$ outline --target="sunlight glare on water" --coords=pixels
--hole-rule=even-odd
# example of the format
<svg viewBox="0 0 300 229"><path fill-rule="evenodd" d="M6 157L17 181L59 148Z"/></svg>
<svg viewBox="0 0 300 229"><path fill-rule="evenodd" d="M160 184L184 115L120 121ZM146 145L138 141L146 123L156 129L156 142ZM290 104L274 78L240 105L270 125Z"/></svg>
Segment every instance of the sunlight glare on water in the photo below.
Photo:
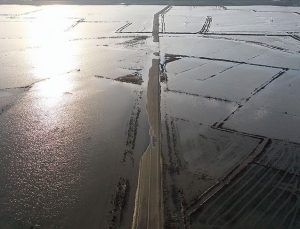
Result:
<svg viewBox="0 0 300 229"><path fill-rule="evenodd" d="M28 28L29 38L29 44L33 47L38 47L29 52L29 60L33 66L33 73L37 79L52 78L44 82L37 87L40 94L45 97L49 97L49 101L52 105L57 103L62 94L71 90L73 84L71 78L64 75L78 68L78 55L75 55L77 49L76 44L70 42L70 37L68 30L77 20L70 17L72 8L61 6L49 6L37 13L37 16Z"/></svg>
<svg viewBox="0 0 300 229"><path fill-rule="evenodd" d="M76 46L71 44L69 35L67 30L76 21L68 18L71 9L66 7L54 6L49 6L49 7L41 11L28 29L29 37L29 44L33 47L38 47L31 52L29 57L34 67L34 74L38 77L53 76L57 74L65 73L73 69L78 61L74 53L76 50Z"/></svg>

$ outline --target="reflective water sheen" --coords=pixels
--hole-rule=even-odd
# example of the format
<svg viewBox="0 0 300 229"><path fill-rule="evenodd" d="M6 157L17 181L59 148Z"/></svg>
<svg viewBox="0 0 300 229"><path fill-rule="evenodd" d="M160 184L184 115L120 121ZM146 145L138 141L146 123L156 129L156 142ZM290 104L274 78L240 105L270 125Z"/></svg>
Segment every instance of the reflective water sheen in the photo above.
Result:
<svg viewBox="0 0 300 229"><path fill-rule="evenodd" d="M122 219L122 225L127 228L131 225L139 159L148 144L148 127L144 101L144 84L140 85L116 81L118 77L132 75L146 79L151 60L151 48L147 43L148 36L135 37L116 34L110 38L116 29L127 24L128 17L134 17L131 13L141 11L121 6L117 6L118 13L114 12L112 6L83 7L69 6L49 6L33 7L11 6L0 8L0 61L2 66L0 72L0 228L105 228L112 227L116 218ZM113 200L119 195L118 186L121 181L126 181L128 185L122 199L125 208L120 212L116 211L121 205ZM149 7L149 14L144 17L140 14L138 18L145 20L145 24L151 24L153 12L161 7Z"/></svg>
<svg viewBox="0 0 300 229"><path fill-rule="evenodd" d="M49 76L65 72L78 66L78 56L75 55L77 47L69 44L70 36L66 31L72 24L72 20L68 20L68 16L72 10L65 7L56 6L42 11L28 27L27 34L28 32L28 44L32 46L39 46L39 48L33 50L28 55L28 60L32 62L34 69L33 74L37 76Z"/></svg>

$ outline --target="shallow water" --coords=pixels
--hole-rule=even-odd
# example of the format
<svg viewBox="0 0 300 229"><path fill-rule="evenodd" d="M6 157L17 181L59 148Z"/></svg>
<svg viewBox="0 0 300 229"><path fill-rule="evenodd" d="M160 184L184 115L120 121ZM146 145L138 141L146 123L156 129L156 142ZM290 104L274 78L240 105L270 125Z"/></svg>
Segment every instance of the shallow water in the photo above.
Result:
<svg viewBox="0 0 300 229"><path fill-rule="evenodd" d="M0 5L0 176L0 228L130 228L132 221L140 158L149 144L149 127L146 109L148 76L154 54L160 61L161 88L152 88L161 98L161 119L165 218L170 228L182 228L188 221L191 227L208 226L217 226L223 223L234 227L250 220L264 226L259 217L261 209L270 209L273 204L280 212L270 210L266 222L272 221L276 214L282 219L279 224L286 225L289 220L292 228L297 228L300 219L295 213L297 209L290 199L294 198L297 189L299 160L295 152L299 151L299 109L297 105L299 79L299 7L274 7L268 6L184 7L107 5L103 6L73 5L42 5L36 6ZM244 187L257 187L258 192L246 192ZM161 26L155 28L153 44L153 20ZM233 206L221 215L220 210L226 209L228 205ZM233 220L242 214L241 222ZM254 197L243 201L248 194ZM264 201L257 201L261 196L266 197ZM162 15L154 18L160 10ZM239 194L232 198L237 189ZM285 160L278 160L286 155Z"/></svg>
<svg viewBox="0 0 300 229"><path fill-rule="evenodd" d="M148 145L148 127L145 103L146 88L144 82L141 85L118 81L119 77L129 76L133 75L143 81L147 82L148 72L152 57L151 40L146 35L123 35L114 32L136 16L138 20L152 21L147 15L141 16L136 7L131 8L106 6L88 7L54 6L42 7L4 6L1 10L1 22L0 59L2 67L0 81L0 126L1 149L0 228L93 228L122 227L127 228L131 225L140 156ZM119 193L118 185L126 183L126 188L123 194ZM149 16L154 11L160 7L149 7ZM116 197L122 195L121 202L115 202ZM83 16L86 21L80 21Z"/></svg>

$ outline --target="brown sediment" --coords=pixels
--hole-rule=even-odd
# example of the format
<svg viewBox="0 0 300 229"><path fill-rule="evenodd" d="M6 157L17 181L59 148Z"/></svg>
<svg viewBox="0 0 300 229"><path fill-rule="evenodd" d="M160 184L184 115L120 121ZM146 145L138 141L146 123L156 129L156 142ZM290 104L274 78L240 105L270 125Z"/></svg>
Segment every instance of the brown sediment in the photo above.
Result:
<svg viewBox="0 0 300 229"><path fill-rule="evenodd" d="M126 47L133 47L135 46L144 44L146 39L149 37L147 36L138 36L134 37L131 39L117 44L120 45L124 45Z"/></svg>
<svg viewBox="0 0 300 229"><path fill-rule="evenodd" d="M142 78L138 72L134 72L136 73L126 75L124 76L119 77L114 80L127 83L129 83L141 85L143 83L143 79Z"/></svg>
<svg viewBox="0 0 300 229"><path fill-rule="evenodd" d="M99 75L95 75L95 77L105 79L116 81L127 83L135 84L140 85L143 83L143 80L139 72L134 72L134 73L119 77L115 79Z"/></svg>
<svg viewBox="0 0 300 229"><path fill-rule="evenodd" d="M110 212L109 228L111 229L120 227L122 221L123 211L126 206L127 198L128 200L129 186L129 182L127 178L121 177L117 183L115 192L111 202L112 206L113 206L111 211Z"/></svg>
<svg viewBox="0 0 300 229"><path fill-rule="evenodd" d="M122 162L126 162L128 158L128 156L131 160L132 164L134 164L134 160L133 155L135 147L137 134L138 124L139 117L141 112L141 109L139 104L142 97L142 95L143 91L139 91L138 94L138 98L137 98L135 103L130 117L128 130L126 144L126 148L124 152Z"/></svg>

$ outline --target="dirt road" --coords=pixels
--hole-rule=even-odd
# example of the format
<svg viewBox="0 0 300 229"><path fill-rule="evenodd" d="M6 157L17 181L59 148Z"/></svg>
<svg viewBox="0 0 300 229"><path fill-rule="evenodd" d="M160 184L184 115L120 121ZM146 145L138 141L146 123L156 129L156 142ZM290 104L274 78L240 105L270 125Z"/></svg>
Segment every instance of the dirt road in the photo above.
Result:
<svg viewBox="0 0 300 229"><path fill-rule="evenodd" d="M149 77L147 99L147 108L150 127L150 133L151 141L146 151L142 157L140 163L138 186L136 196L135 210L133 220L133 228L157 228L155 229L163 228L163 218L161 172L161 154L160 147L161 143L160 132L160 95L159 72L159 59L152 59L152 66L149 71Z"/></svg>
<svg viewBox="0 0 300 229"><path fill-rule="evenodd" d="M139 177L136 195L135 209L133 219L133 229L140 228L146 229L149 228L158 229L163 228L163 210L162 187L162 182L161 173L162 169L161 156L161 135L160 102L160 88L159 65L160 61L159 56L155 56L152 61L152 66L149 71L149 78L147 92L147 109L150 128L150 135L151 141L146 151L143 155L140 162ZM171 6L167 6L155 14L153 20L153 29L152 33L153 37L153 42L158 43L159 41L159 16L165 13Z"/></svg>

